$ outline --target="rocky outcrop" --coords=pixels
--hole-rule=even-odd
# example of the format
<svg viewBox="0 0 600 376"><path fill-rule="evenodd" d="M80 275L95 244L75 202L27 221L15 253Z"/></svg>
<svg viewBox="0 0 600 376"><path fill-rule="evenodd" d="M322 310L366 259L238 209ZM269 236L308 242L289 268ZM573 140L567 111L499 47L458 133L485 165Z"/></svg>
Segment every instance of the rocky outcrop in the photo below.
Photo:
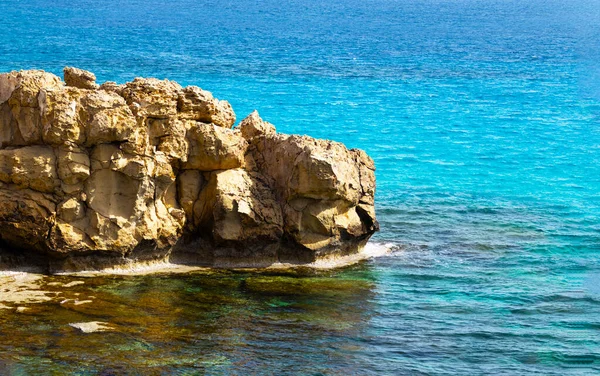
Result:
<svg viewBox="0 0 600 376"><path fill-rule="evenodd" d="M235 115L230 104L197 87L183 87L172 81L138 78L124 85L108 82L98 86L94 74L75 68L64 68L64 79L42 71L25 71L0 74L0 240L5 252L21 253L40 260L56 270L95 268L136 260L171 258L174 262L223 267L254 267L278 264L307 264L324 259L334 260L358 253L378 227L374 211L375 178L373 161L362 151L348 149L340 143L307 137L277 134L273 125L262 120L255 110L234 129Z"/></svg>

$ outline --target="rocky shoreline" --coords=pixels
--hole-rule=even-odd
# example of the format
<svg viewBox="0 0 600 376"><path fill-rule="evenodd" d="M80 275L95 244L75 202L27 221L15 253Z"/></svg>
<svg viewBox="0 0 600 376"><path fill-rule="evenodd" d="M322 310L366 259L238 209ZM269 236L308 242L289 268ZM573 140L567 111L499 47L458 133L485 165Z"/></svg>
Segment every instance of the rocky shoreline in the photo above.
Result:
<svg viewBox="0 0 600 376"><path fill-rule="evenodd" d="M93 73L74 68L64 68L64 79L43 71L23 71L0 74L0 270L20 266L36 267L50 273L103 269L136 263L169 262L175 264L225 268L254 268L322 265L332 267L353 263L364 257L362 249L378 227L374 207L375 178L373 161L361 150L347 148L340 143L303 136L280 134L255 111L233 128L237 116L228 102L214 98L211 93L194 86L183 87L173 81L142 78L120 85L109 81L99 86Z"/></svg>

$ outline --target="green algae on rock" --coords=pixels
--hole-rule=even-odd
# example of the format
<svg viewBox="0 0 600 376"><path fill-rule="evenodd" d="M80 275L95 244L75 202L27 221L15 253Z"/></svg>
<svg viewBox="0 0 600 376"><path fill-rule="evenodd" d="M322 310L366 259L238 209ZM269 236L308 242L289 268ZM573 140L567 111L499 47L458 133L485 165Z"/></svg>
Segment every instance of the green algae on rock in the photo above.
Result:
<svg viewBox="0 0 600 376"><path fill-rule="evenodd" d="M39 266L51 272L99 269L160 261L212 267L265 267L302 265L332 267L355 262L363 257L362 248L378 228L374 208L375 177L373 161L361 150L349 150L341 143L301 136L277 134L273 125L263 121L255 111L232 130L236 117L230 104L197 87L182 87L173 81L139 78L122 85L112 83L96 84L93 73L74 68L65 68L65 82L55 75L42 71L23 71L0 74L0 239L3 250L0 268L10 259L12 263Z"/></svg>
<svg viewBox="0 0 600 376"><path fill-rule="evenodd" d="M289 272L243 272L227 270L210 270L179 274L159 274L136 276L99 275L92 277L19 274L22 280L36 280L26 288L33 293L41 292L51 299L22 302L6 301L7 309L0 309L0 373L9 375L30 374L137 374L141 368L147 374L234 374L247 372L245 361L271 357L272 346L278 346L287 359L306 356L310 352L318 353L323 349L316 349L314 339L327 335L345 339L353 338L367 325L376 288L375 277L366 265L358 265L341 270L323 271L295 269ZM73 304L76 299L93 301L85 304ZM7 296L0 293L0 305Z"/></svg>

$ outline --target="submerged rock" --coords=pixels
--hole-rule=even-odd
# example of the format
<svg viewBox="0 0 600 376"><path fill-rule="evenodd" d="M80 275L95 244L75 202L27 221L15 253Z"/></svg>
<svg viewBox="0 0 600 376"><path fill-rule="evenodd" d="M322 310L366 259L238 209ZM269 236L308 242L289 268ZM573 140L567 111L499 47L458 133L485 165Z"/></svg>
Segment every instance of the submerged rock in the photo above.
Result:
<svg viewBox="0 0 600 376"><path fill-rule="evenodd" d="M96 321L90 322L70 323L69 326L79 330L84 333L88 333L101 332L107 331L114 330L108 323Z"/></svg>
<svg viewBox="0 0 600 376"><path fill-rule="evenodd" d="M0 74L0 241L4 248L55 271L105 268L137 260L141 261L169 259L175 262L217 267L263 267L278 264L310 264L322 260L357 259L357 255L378 226L374 213L375 169L373 162L363 151L347 148L340 143L307 137L277 134L273 125L262 120L255 110L234 129L235 115L230 104L197 87L182 87L173 81L139 78L123 85L112 83L96 84L94 73L65 67L65 84L57 76L41 71L25 71Z"/></svg>

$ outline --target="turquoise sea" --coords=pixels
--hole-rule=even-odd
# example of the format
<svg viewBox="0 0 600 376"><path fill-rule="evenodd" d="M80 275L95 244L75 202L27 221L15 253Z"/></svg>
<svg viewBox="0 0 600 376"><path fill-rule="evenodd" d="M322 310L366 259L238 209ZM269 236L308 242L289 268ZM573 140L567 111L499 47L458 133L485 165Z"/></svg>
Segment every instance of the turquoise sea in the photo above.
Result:
<svg viewBox="0 0 600 376"><path fill-rule="evenodd" d="M343 270L275 275L225 272L182 275L116 276L89 278L68 293L101 300L93 305L49 303L35 306L25 314L0 309L0 375L58 374L363 375L588 375L600 373L600 2L593 0L336 0L238 1L2 0L0 4L0 72L37 67L58 74L69 64L95 72L99 81L124 82L138 76L152 76L200 86L231 102L240 120L255 108L280 131L336 140L366 150L377 163L377 208L381 229L370 246L390 248L390 254ZM67 324L81 321L104 321L118 328L111 332L82 334ZM47 289L72 281L72 277L49 277Z"/></svg>

